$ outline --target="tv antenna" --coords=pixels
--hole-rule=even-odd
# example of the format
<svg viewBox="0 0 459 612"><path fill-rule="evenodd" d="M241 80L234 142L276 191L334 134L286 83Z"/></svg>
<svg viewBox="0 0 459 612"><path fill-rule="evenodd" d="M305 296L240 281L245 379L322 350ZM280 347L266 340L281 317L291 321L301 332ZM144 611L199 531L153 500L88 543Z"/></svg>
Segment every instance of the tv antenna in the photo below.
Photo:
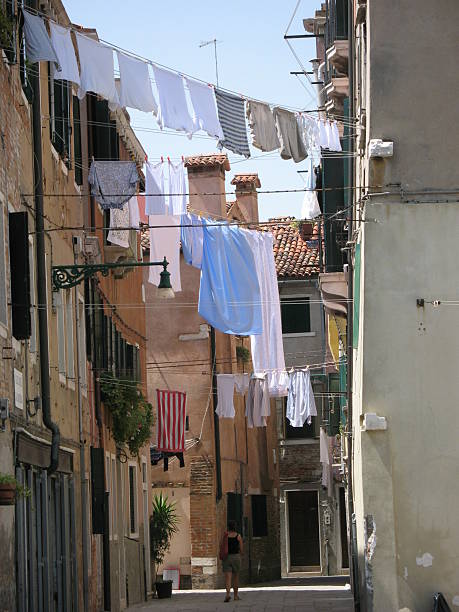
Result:
<svg viewBox="0 0 459 612"><path fill-rule="evenodd" d="M216 77L216 83L217 87L219 86L218 69L217 47L217 43L223 41L219 41L215 38L213 39L208 41L204 41L199 44L199 48L200 48L213 44L214 46L215 67Z"/></svg>

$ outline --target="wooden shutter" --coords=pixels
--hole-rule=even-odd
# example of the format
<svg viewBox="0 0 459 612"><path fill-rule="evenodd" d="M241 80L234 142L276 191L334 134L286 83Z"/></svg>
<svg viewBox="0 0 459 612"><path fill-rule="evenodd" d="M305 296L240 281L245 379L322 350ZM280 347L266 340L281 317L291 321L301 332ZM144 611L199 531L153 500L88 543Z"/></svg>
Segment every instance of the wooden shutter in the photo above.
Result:
<svg viewBox="0 0 459 612"><path fill-rule="evenodd" d="M81 129L80 101L77 96L73 96L73 130L74 162L74 167L75 181L77 185L83 185L82 159Z"/></svg>
<svg viewBox="0 0 459 612"><path fill-rule="evenodd" d="M104 453L103 448L97 448L91 447L91 475L92 497L92 532L95 534L104 534L104 495L105 491L104 476Z"/></svg>
<svg viewBox="0 0 459 612"><path fill-rule="evenodd" d="M31 334L30 299L30 281L29 258L28 225L28 212L9 213L9 236L10 258L11 285L12 318L13 330L13 335L16 339L21 340L29 338Z"/></svg>

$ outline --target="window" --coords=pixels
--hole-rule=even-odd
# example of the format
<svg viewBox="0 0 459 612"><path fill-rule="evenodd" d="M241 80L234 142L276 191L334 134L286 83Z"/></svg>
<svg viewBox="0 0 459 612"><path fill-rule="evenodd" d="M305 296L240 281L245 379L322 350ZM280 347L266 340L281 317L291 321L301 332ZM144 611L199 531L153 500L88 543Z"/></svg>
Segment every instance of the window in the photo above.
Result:
<svg viewBox="0 0 459 612"><path fill-rule="evenodd" d="M227 522L233 519L236 523L238 532L241 533L242 531L242 498L241 494L233 493L227 493Z"/></svg>
<svg viewBox="0 0 459 612"><path fill-rule="evenodd" d="M129 464L129 520L130 536L138 536L138 518L137 495L137 479L136 464Z"/></svg>
<svg viewBox="0 0 459 612"><path fill-rule="evenodd" d="M8 325L7 306L6 274L5 240L5 232L4 228L5 222L3 201L0 199L0 321L5 327Z"/></svg>
<svg viewBox="0 0 459 612"><path fill-rule="evenodd" d="M9 214L9 248L11 297L12 315L12 326L13 336L18 340L24 340L29 338L31 331L30 308L30 289L28 225L28 212L14 212Z"/></svg>
<svg viewBox="0 0 459 612"><path fill-rule="evenodd" d="M80 101L77 96L73 96L73 139L74 153L73 157L74 161L74 172L76 184L81 186L83 183L82 160L81 126L80 111Z"/></svg>
<svg viewBox="0 0 459 612"><path fill-rule="evenodd" d="M309 297L299 296L293 296L289 297L281 297L281 308L282 330L283 334L297 334L308 333L311 331L310 318L310 308Z"/></svg>
<svg viewBox="0 0 459 612"><path fill-rule="evenodd" d="M267 504L266 495L251 495L252 519L252 533L253 537L264 537L268 535L267 512Z"/></svg>
<svg viewBox="0 0 459 612"><path fill-rule="evenodd" d="M117 486L117 478L116 461L116 457L112 455L111 458L111 491L110 498L111 496L112 518L112 534L114 539L118 539L118 509Z"/></svg>
<svg viewBox="0 0 459 612"><path fill-rule="evenodd" d="M304 423L303 427L292 427L289 421L286 417L287 398L282 398L283 402L284 426L284 433L285 439L291 440L292 439L311 439L316 437L316 417L312 417L311 424Z"/></svg>
<svg viewBox="0 0 459 612"><path fill-rule="evenodd" d="M83 296L78 296L78 327L77 331L78 339L78 346L79 350L78 355L78 360L80 383L83 394L86 394L87 390L87 381L86 358L86 350L85 346L86 342L85 317L85 305Z"/></svg>
<svg viewBox="0 0 459 612"><path fill-rule="evenodd" d="M58 349L58 370L60 377L66 375L66 365L65 342L65 319L64 306L63 289L55 293L55 301L57 321Z"/></svg>
<svg viewBox="0 0 459 612"><path fill-rule="evenodd" d="M72 290L66 290L66 299L65 303L66 317L66 326L67 360L67 377L74 380L75 378L74 346L74 316L73 307Z"/></svg>
<svg viewBox="0 0 459 612"><path fill-rule="evenodd" d="M66 163L69 164L70 158L70 138L71 134L70 113L70 91L69 84L66 80L54 79L54 64L48 63L50 76L49 83L49 100L50 132L51 142Z"/></svg>

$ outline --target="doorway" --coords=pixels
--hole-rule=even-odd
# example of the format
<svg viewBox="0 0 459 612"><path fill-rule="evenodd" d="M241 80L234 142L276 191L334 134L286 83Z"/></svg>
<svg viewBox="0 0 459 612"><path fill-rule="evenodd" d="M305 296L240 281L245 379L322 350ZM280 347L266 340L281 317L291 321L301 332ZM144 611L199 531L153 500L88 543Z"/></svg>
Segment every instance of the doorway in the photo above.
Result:
<svg viewBox="0 0 459 612"><path fill-rule="evenodd" d="M290 556L290 572L321 572L320 549L319 519L318 498L318 491L312 490L310 491L289 491L287 495L288 509Z"/></svg>

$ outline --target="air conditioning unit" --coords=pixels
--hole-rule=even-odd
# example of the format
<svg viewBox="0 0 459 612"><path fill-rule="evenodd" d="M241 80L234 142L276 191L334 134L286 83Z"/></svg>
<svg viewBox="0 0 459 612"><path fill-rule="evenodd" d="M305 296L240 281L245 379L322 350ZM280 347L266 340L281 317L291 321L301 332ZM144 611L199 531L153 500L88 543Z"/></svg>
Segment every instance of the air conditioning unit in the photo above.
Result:
<svg viewBox="0 0 459 612"><path fill-rule="evenodd" d="M96 264L101 263L102 259L100 245L98 237L93 235L86 235L84 238L84 254L88 260L89 263Z"/></svg>

